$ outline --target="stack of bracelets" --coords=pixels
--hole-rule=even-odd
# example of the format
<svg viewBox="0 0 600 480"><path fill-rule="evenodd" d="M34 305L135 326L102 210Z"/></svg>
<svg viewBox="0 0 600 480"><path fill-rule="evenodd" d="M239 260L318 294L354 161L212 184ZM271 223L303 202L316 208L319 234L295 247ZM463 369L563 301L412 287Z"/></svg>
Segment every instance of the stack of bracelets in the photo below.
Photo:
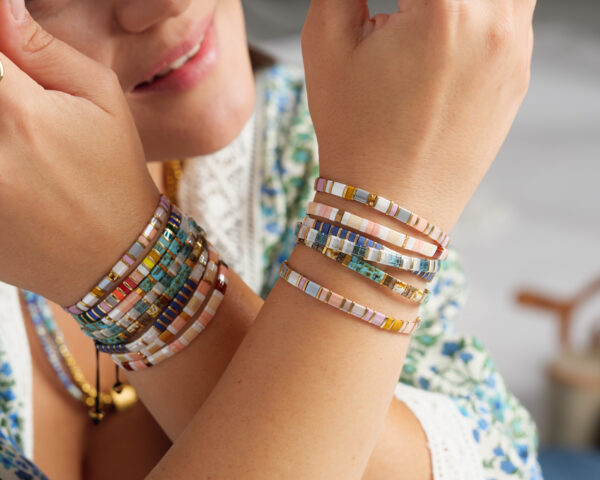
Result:
<svg viewBox="0 0 600 480"><path fill-rule="evenodd" d="M205 233L191 217L186 216L162 194L159 203L152 217L138 238L94 288L73 306L63 308L76 319L84 333L94 340L97 352L109 353L117 365L126 370L137 371L152 367L182 351L205 329L217 312L226 292L228 268L208 240ZM296 236L299 243L316 250L332 260L389 290L404 300L421 304L428 300L429 290L418 288L396 278L376 265L381 265L409 272L427 281L432 280L447 255L448 235L432 224L389 200L361 189L319 177L314 184L315 191L363 204L393 218L430 239L434 243L415 238L349 212L311 201L306 208L307 216L296 225ZM409 335L418 327L420 319L406 321L396 319L346 298L307 278L283 262L280 269L280 278L316 299L383 329ZM383 242L420 256L411 256L399 253L379 242ZM68 384L74 395L80 395L75 386ZM98 398L96 394L96 412L99 416ZM96 391L100 388L97 374Z"/></svg>
<svg viewBox="0 0 600 480"><path fill-rule="evenodd" d="M97 351L110 354L116 364L126 370L137 371L156 365L185 348L204 330L216 313L226 293L228 268L206 238L206 234L191 217L187 217L163 195L150 221L133 245L91 291L74 305L63 308L75 318L84 333L94 340Z"/></svg>
<svg viewBox="0 0 600 480"><path fill-rule="evenodd" d="M332 260L397 294L404 299L421 304L428 300L430 292L405 283L373 264L378 264L409 272L427 281L431 281L440 267L440 262L447 257L449 236L439 228L413 213L382 197L362 189L320 177L315 180L314 190L368 206L396 220L431 239L433 243L415 238L354 214L318 202L310 202L306 210L307 216L296 225L295 234L299 243L316 250ZM416 330L420 322L419 318L409 321L396 319L346 298L294 271L285 261L280 268L280 277L290 284L316 299L385 330L409 335ZM425 258L403 255L381 244L377 240L385 242L406 251L418 254Z"/></svg>

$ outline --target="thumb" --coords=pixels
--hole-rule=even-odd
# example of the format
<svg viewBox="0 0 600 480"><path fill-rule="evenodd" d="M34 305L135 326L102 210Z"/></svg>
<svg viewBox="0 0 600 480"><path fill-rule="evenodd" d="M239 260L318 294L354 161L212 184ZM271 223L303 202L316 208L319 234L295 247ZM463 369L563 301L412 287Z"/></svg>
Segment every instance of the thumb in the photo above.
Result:
<svg viewBox="0 0 600 480"><path fill-rule="evenodd" d="M24 0L0 0L0 50L22 70L45 89L61 91L76 96L86 98L102 108L109 110L116 79L114 72L52 36L33 19L26 9Z"/></svg>
<svg viewBox="0 0 600 480"><path fill-rule="evenodd" d="M352 46L358 44L363 35L363 29L370 17L367 0L312 0L306 20L303 35L320 35L324 34L328 37L347 42Z"/></svg>

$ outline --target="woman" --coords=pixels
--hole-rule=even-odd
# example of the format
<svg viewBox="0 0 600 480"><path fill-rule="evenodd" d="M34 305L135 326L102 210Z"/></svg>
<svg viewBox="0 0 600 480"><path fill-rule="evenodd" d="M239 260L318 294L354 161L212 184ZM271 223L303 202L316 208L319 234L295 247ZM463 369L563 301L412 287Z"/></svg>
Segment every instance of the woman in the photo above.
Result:
<svg viewBox="0 0 600 480"><path fill-rule="evenodd" d="M461 282L453 257L432 290L440 292L423 311L425 321L404 361L406 345L379 338L341 367L309 341L305 346L289 312L293 305L344 330L347 322L278 286L256 318L263 303L241 280L266 297L275 282L280 263L290 255L294 243L293 224L302 217L316 171L315 140L305 103L302 76L280 66L258 74L256 112L253 116L254 88L239 1L32 1L26 6L44 29L86 55L76 53L36 28L17 0L2 3L1 59L6 71L0 95L8 113L2 124L3 197L3 224L11 226L11 235L2 235L1 280L44 294L51 302L53 316L87 378L93 375L93 347L82 342L75 323L57 305L68 305L110 265L143 225L155 203L156 190L142 162L194 156L186 165L177 201L206 228L220 251L242 277L232 276L225 301L210 328L186 350L160 366L127 376L145 404L92 430L76 403L67 403L28 322L33 358L34 426L23 407L4 408L10 421L3 424L5 470L37 469L17 462L13 447L32 452L31 428L35 439L34 459L52 478L141 477L158 464L151 478L359 478L430 478L498 478L504 474L536 479L535 432L529 416L508 392L478 341L452 333ZM368 19L363 2L314 1L303 36L311 109L318 137L321 174L364 184L405 201L450 229L499 148L525 90L530 52L531 1L468 6L460 2L399 2L399 14ZM7 328L16 341L3 341L6 359L5 382L18 384L20 376L10 375L16 354L24 351L21 321ZM330 355L366 338L349 329L329 344ZM293 257L307 271L322 272L324 265L299 247ZM371 365L387 375L350 376L375 353L382 356ZM380 306L407 316L415 312L370 292ZM320 361L333 366L326 386L312 375ZM286 313L288 339L269 329L270 322ZM396 399L389 405L390 381L404 364L403 385L396 388ZM224 419L218 416L220 400L234 398ZM8 405L28 401L27 393L6 396ZM118 94L112 74L85 55L114 70L124 97ZM54 234L31 247L31 238L40 231ZM268 418L258 419L257 405L270 405ZM355 419L359 406L370 405L373 411ZM14 290L7 291L5 305L15 305ZM300 431L295 440L286 435L292 425ZM208 457L190 455L200 444ZM53 205L57 216L50 219L45 205ZM176 444L160 462L169 444L165 434ZM272 361L283 369L272 378ZM365 168L365 159L376 163L378 169ZM276 404L290 405L290 411L277 411ZM299 447L308 460L297 462ZM103 377L104 392L114 382ZM401 168L402 175L380 175ZM305 395L312 407L297 403ZM327 392L339 395L333 405ZM388 416L373 413L383 406ZM299 366L292 360L311 358Z"/></svg>

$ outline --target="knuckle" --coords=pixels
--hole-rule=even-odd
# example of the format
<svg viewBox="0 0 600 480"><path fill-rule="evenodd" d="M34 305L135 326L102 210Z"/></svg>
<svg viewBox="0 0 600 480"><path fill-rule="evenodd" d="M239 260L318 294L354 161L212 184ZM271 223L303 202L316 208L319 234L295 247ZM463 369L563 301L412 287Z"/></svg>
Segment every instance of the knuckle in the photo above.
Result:
<svg viewBox="0 0 600 480"><path fill-rule="evenodd" d="M514 29L512 23L506 19L497 19L493 24L488 27L485 36L485 42L487 53L491 56L496 56L494 55L505 53L511 46L515 37Z"/></svg>
<svg viewBox="0 0 600 480"><path fill-rule="evenodd" d="M467 13L471 7L471 3L466 0L444 0L439 3L440 13L447 17L461 16Z"/></svg>
<svg viewBox="0 0 600 480"><path fill-rule="evenodd" d="M29 26L24 36L24 40L23 49L27 52L32 53L36 53L49 47L55 40L55 38L45 30L36 22L32 21Z"/></svg>

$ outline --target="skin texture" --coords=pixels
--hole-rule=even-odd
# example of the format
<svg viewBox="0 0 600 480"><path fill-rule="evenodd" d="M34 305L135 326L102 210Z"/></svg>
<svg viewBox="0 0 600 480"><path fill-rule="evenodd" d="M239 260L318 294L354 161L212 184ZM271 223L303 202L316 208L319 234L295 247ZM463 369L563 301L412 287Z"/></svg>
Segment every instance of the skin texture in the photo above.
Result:
<svg viewBox="0 0 600 480"><path fill-rule="evenodd" d="M402 201L449 231L498 151L526 89L531 48L531 14L534 4L529 1L402 1L399 14L369 20L363 1L314 0L303 36L310 104L320 144L322 172ZM182 409L162 408L177 391L196 389L177 379L196 378L206 333L183 354L153 370L129 376L155 418L176 443L149 478L222 478L361 478L365 472L373 478L385 471L423 479L430 476L423 436L406 410L390 409L391 392L402 367L408 339L376 330L320 304L279 282L221 375L213 373L214 386L203 403L202 392ZM12 134L14 141L0 143L4 189L0 201L14 207L0 213L14 235L0 237L0 251L11 252L10 258L2 257L2 280L35 290L58 303L68 304L86 290L114 261L114 253L129 245L141 226L156 202L157 188L140 169L144 156L121 91L126 82L49 37L28 21L15 22L5 0L0 11L3 32L0 41L7 77L0 90L0 100L10 114L0 120L0 135ZM399 302L338 266L308 250L297 247L289 263L320 283L340 286L340 292L400 318L414 318L417 307ZM409 476L409 464L398 455L391 464L370 468L379 439L402 431L419 440L416 458L421 471ZM50 224L45 211L21 221L34 203L44 201L64 214ZM129 227L116 232L108 226L113 217L97 213L99 204L119 212L127 204L121 223ZM32 104L11 101L6 92L28 87ZM41 230L54 234L34 248L25 240ZM233 277L229 298L243 298L247 288ZM169 2L169 19L186 11L185 2ZM94 218L87 229L73 229L71 218ZM137 188L113 181L116 169ZM38 179L32 190L19 188L24 178ZM86 84L90 69L97 72L93 86ZM173 377L176 391L158 381ZM120 27L129 18L117 7ZM85 183L75 188L73 178L85 178ZM234 309L220 311L219 323ZM34 130L45 133L32 144ZM121 8L136 6L135 0L121 4ZM358 207L345 205L345 209L361 213ZM388 417L399 423L387 428ZM147 2L150 9L162 2Z"/></svg>

